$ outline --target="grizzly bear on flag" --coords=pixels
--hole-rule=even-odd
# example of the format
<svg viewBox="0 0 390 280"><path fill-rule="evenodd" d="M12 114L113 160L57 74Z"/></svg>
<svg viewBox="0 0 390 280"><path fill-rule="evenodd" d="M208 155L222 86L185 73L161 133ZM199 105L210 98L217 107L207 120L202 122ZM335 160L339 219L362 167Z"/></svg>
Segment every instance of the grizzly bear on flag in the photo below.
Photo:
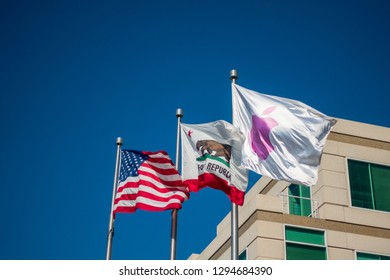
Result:
<svg viewBox="0 0 390 280"><path fill-rule="evenodd" d="M196 144L196 148L200 153L203 157L206 153L212 155L210 156L219 157L224 157L227 163L231 162L230 161L231 155L231 146L226 144L222 144L214 140L198 140Z"/></svg>

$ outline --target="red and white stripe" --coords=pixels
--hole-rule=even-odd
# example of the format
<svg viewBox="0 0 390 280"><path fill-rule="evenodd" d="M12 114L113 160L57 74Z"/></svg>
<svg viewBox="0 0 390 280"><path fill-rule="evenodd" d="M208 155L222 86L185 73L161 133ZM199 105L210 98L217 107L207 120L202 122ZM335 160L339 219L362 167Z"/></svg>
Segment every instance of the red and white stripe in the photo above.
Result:
<svg viewBox="0 0 390 280"><path fill-rule="evenodd" d="M119 183L114 208L114 213L131 213L139 209L150 211L161 211L171 209L180 209L183 202L188 199L189 193L182 181L181 177L173 164L167 153L163 151L157 152L143 152L150 157L138 169L139 176L135 177L129 177L124 181Z"/></svg>

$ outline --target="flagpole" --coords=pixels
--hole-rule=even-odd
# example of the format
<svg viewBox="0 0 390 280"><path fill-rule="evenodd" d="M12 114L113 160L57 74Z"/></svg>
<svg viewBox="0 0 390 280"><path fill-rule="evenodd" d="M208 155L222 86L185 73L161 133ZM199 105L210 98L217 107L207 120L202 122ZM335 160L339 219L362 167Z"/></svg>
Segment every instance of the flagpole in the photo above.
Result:
<svg viewBox="0 0 390 280"><path fill-rule="evenodd" d="M178 209L174 209L171 214L171 237L170 256L170 260L175 260L176 258L176 252L177 230ZM176 116L178 120L177 127L177 131L176 152L175 167L178 171L179 166L179 162L180 142L180 129L181 119L183 116L183 110L179 108L176 111Z"/></svg>
<svg viewBox="0 0 390 280"><path fill-rule="evenodd" d="M123 139L119 136L116 141L117 149L116 157L116 161L113 186L112 199L110 215L108 231L107 240L106 256L106 260L111 260L112 244L114 233L114 221L113 212L114 204L117 188L119 171L120 165L121 147L123 143Z"/></svg>
<svg viewBox="0 0 390 280"><path fill-rule="evenodd" d="M234 203L232 203L231 208L231 260L238 260L239 241L238 238L238 205ZM230 73L230 78L232 82L232 84L236 84L235 83L238 78L238 74L237 70L231 70Z"/></svg>

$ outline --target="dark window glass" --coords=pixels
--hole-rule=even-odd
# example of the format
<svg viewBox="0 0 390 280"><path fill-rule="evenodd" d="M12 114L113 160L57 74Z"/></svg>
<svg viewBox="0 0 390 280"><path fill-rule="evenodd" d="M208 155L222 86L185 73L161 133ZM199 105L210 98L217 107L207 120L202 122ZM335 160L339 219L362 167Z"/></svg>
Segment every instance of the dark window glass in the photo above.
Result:
<svg viewBox="0 0 390 280"><path fill-rule="evenodd" d="M352 160L348 160L348 165L350 185L351 192L352 206L378 210L390 212L390 190L390 167L376 164Z"/></svg>

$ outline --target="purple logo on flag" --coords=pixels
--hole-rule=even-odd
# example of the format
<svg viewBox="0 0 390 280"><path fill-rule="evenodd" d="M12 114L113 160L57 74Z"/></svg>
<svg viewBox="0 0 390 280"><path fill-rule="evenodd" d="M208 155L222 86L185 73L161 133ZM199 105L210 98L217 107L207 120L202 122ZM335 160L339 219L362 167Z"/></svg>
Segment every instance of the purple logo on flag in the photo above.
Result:
<svg viewBox="0 0 390 280"><path fill-rule="evenodd" d="M278 125L277 121L272 118L268 117L261 117L261 116L268 115L276 109L276 105L268 108L264 111L260 117L252 114L252 127L250 133L251 146L253 150L262 160L266 160L269 154L274 150L274 146L272 144L270 140L270 130Z"/></svg>

